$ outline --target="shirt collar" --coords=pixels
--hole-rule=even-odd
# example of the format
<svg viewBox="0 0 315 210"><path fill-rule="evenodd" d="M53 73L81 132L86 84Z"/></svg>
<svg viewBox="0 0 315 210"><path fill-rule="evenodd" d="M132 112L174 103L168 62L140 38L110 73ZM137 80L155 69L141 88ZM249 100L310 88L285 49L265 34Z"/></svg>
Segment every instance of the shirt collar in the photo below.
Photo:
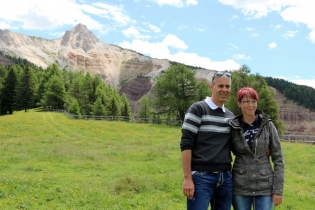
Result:
<svg viewBox="0 0 315 210"><path fill-rule="evenodd" d="M211 98L212 97L206 97L205 101L209 106L210 108L214 110L218 108L222 108L223 112L225 112L225 109L224 104L222 107L218 107L218 106L214 104Z"/></svg>
<svg viewBox="0 0 315 210"><path fill-rule="evenodd" d="M244 128L245 125L249 125L243 121L241 117L239 121L241 127ZM256 114L256 117L254 122L252 123L255 124L259 125L259 123L260 123L258 114Z"/></svg>

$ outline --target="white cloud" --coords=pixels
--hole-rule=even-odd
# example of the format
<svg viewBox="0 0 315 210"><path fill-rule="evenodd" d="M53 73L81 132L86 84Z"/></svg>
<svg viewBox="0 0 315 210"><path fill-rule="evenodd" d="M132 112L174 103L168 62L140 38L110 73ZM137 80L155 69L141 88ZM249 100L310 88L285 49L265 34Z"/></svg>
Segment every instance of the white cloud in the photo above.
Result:
<svg viewBox="0 0 315 210"><path fill-rule="evenodd" d="M254 0L256 1L248 0L218 0L223 4L232 6L236 9L241 9L244 14L245 15L252 18L260 18L266 16L269 12L274 11L279 11L283 5L284 0Z"/></svg>
<svg viewBox="0 0 315 210"><path fill-rule="evenodd" d="M186 4L187 6L191 5L195 5L194 6L198 4L198 1L196 0L186 0Z"/></svg>
<svg viewBox="0 0 315 210"><path fill-rule="evenodd" d="M0 22L0 28L5 29L18 29L18 27L12 25L4 21Z"/></svg>
<svg viewBox="0 0 315 210"><path fill-rule="evenodd" d="M233 19L238 19L239 18L238 15L234 15L231 19L230 21L235 20Z"/></svg>
<svg viewBox="0 0 315 210"><path fill-rule="evenodd" d="M286 33L281 36L286 39L287 39L295 37L298 32L299 31L287 31Z"/></svg>
<svg viewBox="0 0 315 210"><path fill-rule="evenodd" d="M180 29L178 30L189 29L189 27L184 25L181 25L177 28Z"/></svg>
<svg viewBox="0 0 315 210"><path fill-rule="evenodd" d="M157 26L150 24L149 23L149 28L152 30L156 33L160 33L161 31Z"/></svg>
<svg viewBox="0 0 315 210"><path fill-rule="evenodd" d="M47 33L50 35L54 37L61 37L66 33L64 32L50 32L52 33Z"/></svg>
<svg viewBox="0 0 315 210"><path fill-rule="evenodd" d="M94 10L99 12L93 13L94 12L90 11L91 14L98 15L105 18L109 20L113 20L117 23L124 25L127 25L131 23L135 23L135 21L131 19L128 15L124 14L125 13L122 5L119 7L110 5L103 3L95 3L92 5L96 8ZM99 7L100 8L97 8L95 7Z"/></svg>
<svg viewBox="0 0 315 210"><path fill-rule="evenodd" d="M270 13L274 11L278 12L282 16L283 20L293 22L297 24L305 24L311 31L308 37L312 43L315 43L315 19L313 14L315 7L315 1L305 0L254 0L256 1L250 0L218 0L223 4L227 5L232 6L236 9L240 9L246 17L253 18L259 18L267 16L269 12Z"/></svg>
<svg viewBox="0 0 315 210"><path fill-rule="evenodd" d="M274 78L277 78L282 79L296 84L301 85L305 85L311 87L315 89L315 79L308 79L310 80L302 79L298 79L300 78L299 76L295 76L296 79L290 79L284 76L278 76Z"/></svg>
<svg viewBox="0 0 315 210"><path fill-rule="evenodd" d="M252 59L251 56L250 56L243 54L236 54L232 56L235 57L233 58L240 60L251 60Z"/></svg>
<svg viewBox="0 0 315 210"><path fill-rule="evenodd" d="M134 27L132 26L128 28L127 29L122 31L125 36L130 38L139 39L147 39L151 37L148 35L143 35Z"/></svg>
<svg viewBox="0 0 315 210"><path fill-rule="evenodd" d="M290 82L300 85L305 85L311 87L315 89L315 79L311 80L304 80L298 79L300 80L291 80Z"/></svg>
<svg viewBox="0 0 315 210"><path fill-rule="evenodd" d="M122 6L113 6L102 3L97 3L90 5L81 2L84 1L77 2L73 0L22 0L24 1L16 0L10 0L10 3L1 4L0 11L0 20L3 19L8 26L4 28L8 28L19 27L28 30L54 30L59 27L70 25L72 26L81 23L88 26L88 28L98 30L102 33L106 33L111 27L102 23L94 19L93 15L95 15L106 20L114 21L112 27L116 27L118 25L127 25L136 22L127 15Z"/></svg>
<svg viewBox="0 0 315 210"><path fill-rule="evenodd" d="M269 48L273 49L277 47L277 44L273 42L268 45L269 47Z"/></svg>
<svg viewBox="0 0 315 210"><path fill-rule="evenodd" d="M186 7L187 6L193 5L194 6L198 4L198 0L186 0L185 4L182 0L147 0L149 1L156 2L157 4L161 6L166 5L178 7L183 7L186 3Z"/></svg>
<svg viewBox="0 0 315 210"><path fill-rule="evenodd" d="M217 61L213 61L209 58L200 56L195 53L187 53L182 51L172 54L170 52L169 47L174 47L178 49L184 49L188 48L183 42L173 35L169 35L161 42L151 43L147 41L139 40L134 40L130 43L126 41L118 45L121 47L131 49L140 53L148 55L153 58L166 59L182 63L189 65L196 66L209 69L218 70L232 70L239 69L240 65L233 60ZM174 45L168 42L172 40L177 40Z"/></svg>
<svg viewBox="0 0 315 210"><path fill-rule="evenodd" d="M153 43L147 42L149 41L138 40L134 40L130 43L125 41L118 45L124 48L130 49L143 54L150 55L152 58L167 59L170 52L168 48L169 47L164 44L159 42Z"/></svg>
<svg viewBox="0 0 315 210"><path fill-rule="evenodd" d="M169 47L172 47L178 49L187 49L188 47L185 43L185 42L181 40L176 36L172 34L168 34L164 39L164 40L161 42L165 45Z"/></svg>
<svg viewBox="0 0 315 210"><path fill-rule="evenodd" d="M179 52L172 55L170 55L168 59L172 61L176 61L188 65L200 67L213 70L234 70L239 69L240 65L234 61L233 60L219 61L213 61L209 58L205 57L202 57L195 53L189 53Z"/></svg>
<svg viewBox="0 0 315 210"><path fill-rule="evenodd" d="M230 50L234 49L238 49L239 48L235 45L233 44L229 44L227 45L233 48L231 49L230 47Z"/></svg>
<svg viewBox="0 0 315 210"><path fill-rule="evenodd" d="M246 28L245 29L245 30L250 31L254 31L256 29L248 27Z"/></svg>
<svg viewBox="0 0 315 210"><path fill-rule="evenodd" d="M282 16L285 21L291 21L297 24L301 23L306 25L311 31L309 35L309 39L310 39L312 43L315 43L315 20L313 16L314 11L315 7L315 3L314 1L310 1L304 2L306 1L301 1L300 3L293 7L286 8L281 14Z"/></svg>
<svg viewBox="0 0 315 210"><path fill-rule="evenodd" d="M258 33L252 33L251 36L256 37L260 36L259 35Z"/></svg>
<svg viewBox="0 0 315 210"><path fill-rule="evenodd" d="M202 32L206 30L203 28L194 28L194 30Z"/></svg>
<svg viewBox="0 0 315 210"><path fill-rule="evenodd" d="M159 5L161 6L166 5L178 7L183 7L184 5L183 1L181 0L149 0L155 2Z"/></svg>

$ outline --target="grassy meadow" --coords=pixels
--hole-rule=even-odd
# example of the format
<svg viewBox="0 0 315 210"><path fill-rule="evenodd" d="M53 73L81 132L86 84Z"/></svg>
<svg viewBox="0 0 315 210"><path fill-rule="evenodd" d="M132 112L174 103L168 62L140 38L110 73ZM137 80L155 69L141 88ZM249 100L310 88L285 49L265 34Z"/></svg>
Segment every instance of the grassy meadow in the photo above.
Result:
<svg viewBox="0 0 315 210"><path fill-rule="evenodd" d="M181 210L186 208L185 199L182 193L182 173L179 143L181 133L179 127L170 127L165 125L143 124L137 124L125 122L84 120L70 120L62 113L44 112L37 110L30 110L30 112L16 112L12 115L0 116L0 209L12 210L17 209L101 209L112 210L116 209ZM275 208L293 210L315 209L315 181L314 177L315 167L315 145L283 143L283 151L286 164L285 185L283 204Z"/></svg>

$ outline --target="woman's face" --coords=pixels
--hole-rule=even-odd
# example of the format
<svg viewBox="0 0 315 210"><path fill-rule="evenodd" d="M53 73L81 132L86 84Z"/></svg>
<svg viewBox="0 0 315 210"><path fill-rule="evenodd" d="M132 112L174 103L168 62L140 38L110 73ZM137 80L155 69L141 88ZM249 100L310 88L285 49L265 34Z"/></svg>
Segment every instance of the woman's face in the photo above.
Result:
<svg viewBox="0 0 315 210"><path fill-rule="evenodd" d="M255 112L257 108L257 105L258 101L254 99L246 97L245 97L240 101L242 102L238 102L238 105L241 109L243 115L247 115L250 116L255 115Z"/></svg>

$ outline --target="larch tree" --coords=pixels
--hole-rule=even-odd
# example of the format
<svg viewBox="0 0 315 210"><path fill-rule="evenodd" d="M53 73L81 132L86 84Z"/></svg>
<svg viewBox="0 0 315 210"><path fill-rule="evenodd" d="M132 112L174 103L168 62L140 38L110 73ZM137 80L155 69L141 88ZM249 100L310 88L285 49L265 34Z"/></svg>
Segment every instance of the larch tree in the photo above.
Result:
<svg viewBox="0 0 315 210"><path fill-rule="evenodd" d="M171 115L176 116L177 119L184 120L185 113L192 103L196 101L198 96L197 91L197 81L195 77L195 73L184 65L182 64L176 64L178 65L173 65L162 74L155 79L155 83L156 83L154 92L156 96L156 99L154 103L155 107L157 108L159 113L166 113L167 115Z"/></svg>
<svg viewBox="0 0 315 210"><path fill-rule="evenodd" d="M13 110L15 109L16 97L17 86L18 84L17 74L14 67L12 66L9 67L9 72L4 82L4 86L2 90L1 91L1 99L0 97L1 102L1 106L0 111L1 109L1 114L5 114L10 113L8 114L13 114Z"/></svg>
<svg viewBox="0 0 315 210"><path fill-rule="evenodd" d="M27 113L28 109L33 108L34 104L34 100L36 95L36 78L31 67L27 66L26 65L21 73L19 80L19 83L17 89L17 105L18 109L24 109Z"/></svg>

